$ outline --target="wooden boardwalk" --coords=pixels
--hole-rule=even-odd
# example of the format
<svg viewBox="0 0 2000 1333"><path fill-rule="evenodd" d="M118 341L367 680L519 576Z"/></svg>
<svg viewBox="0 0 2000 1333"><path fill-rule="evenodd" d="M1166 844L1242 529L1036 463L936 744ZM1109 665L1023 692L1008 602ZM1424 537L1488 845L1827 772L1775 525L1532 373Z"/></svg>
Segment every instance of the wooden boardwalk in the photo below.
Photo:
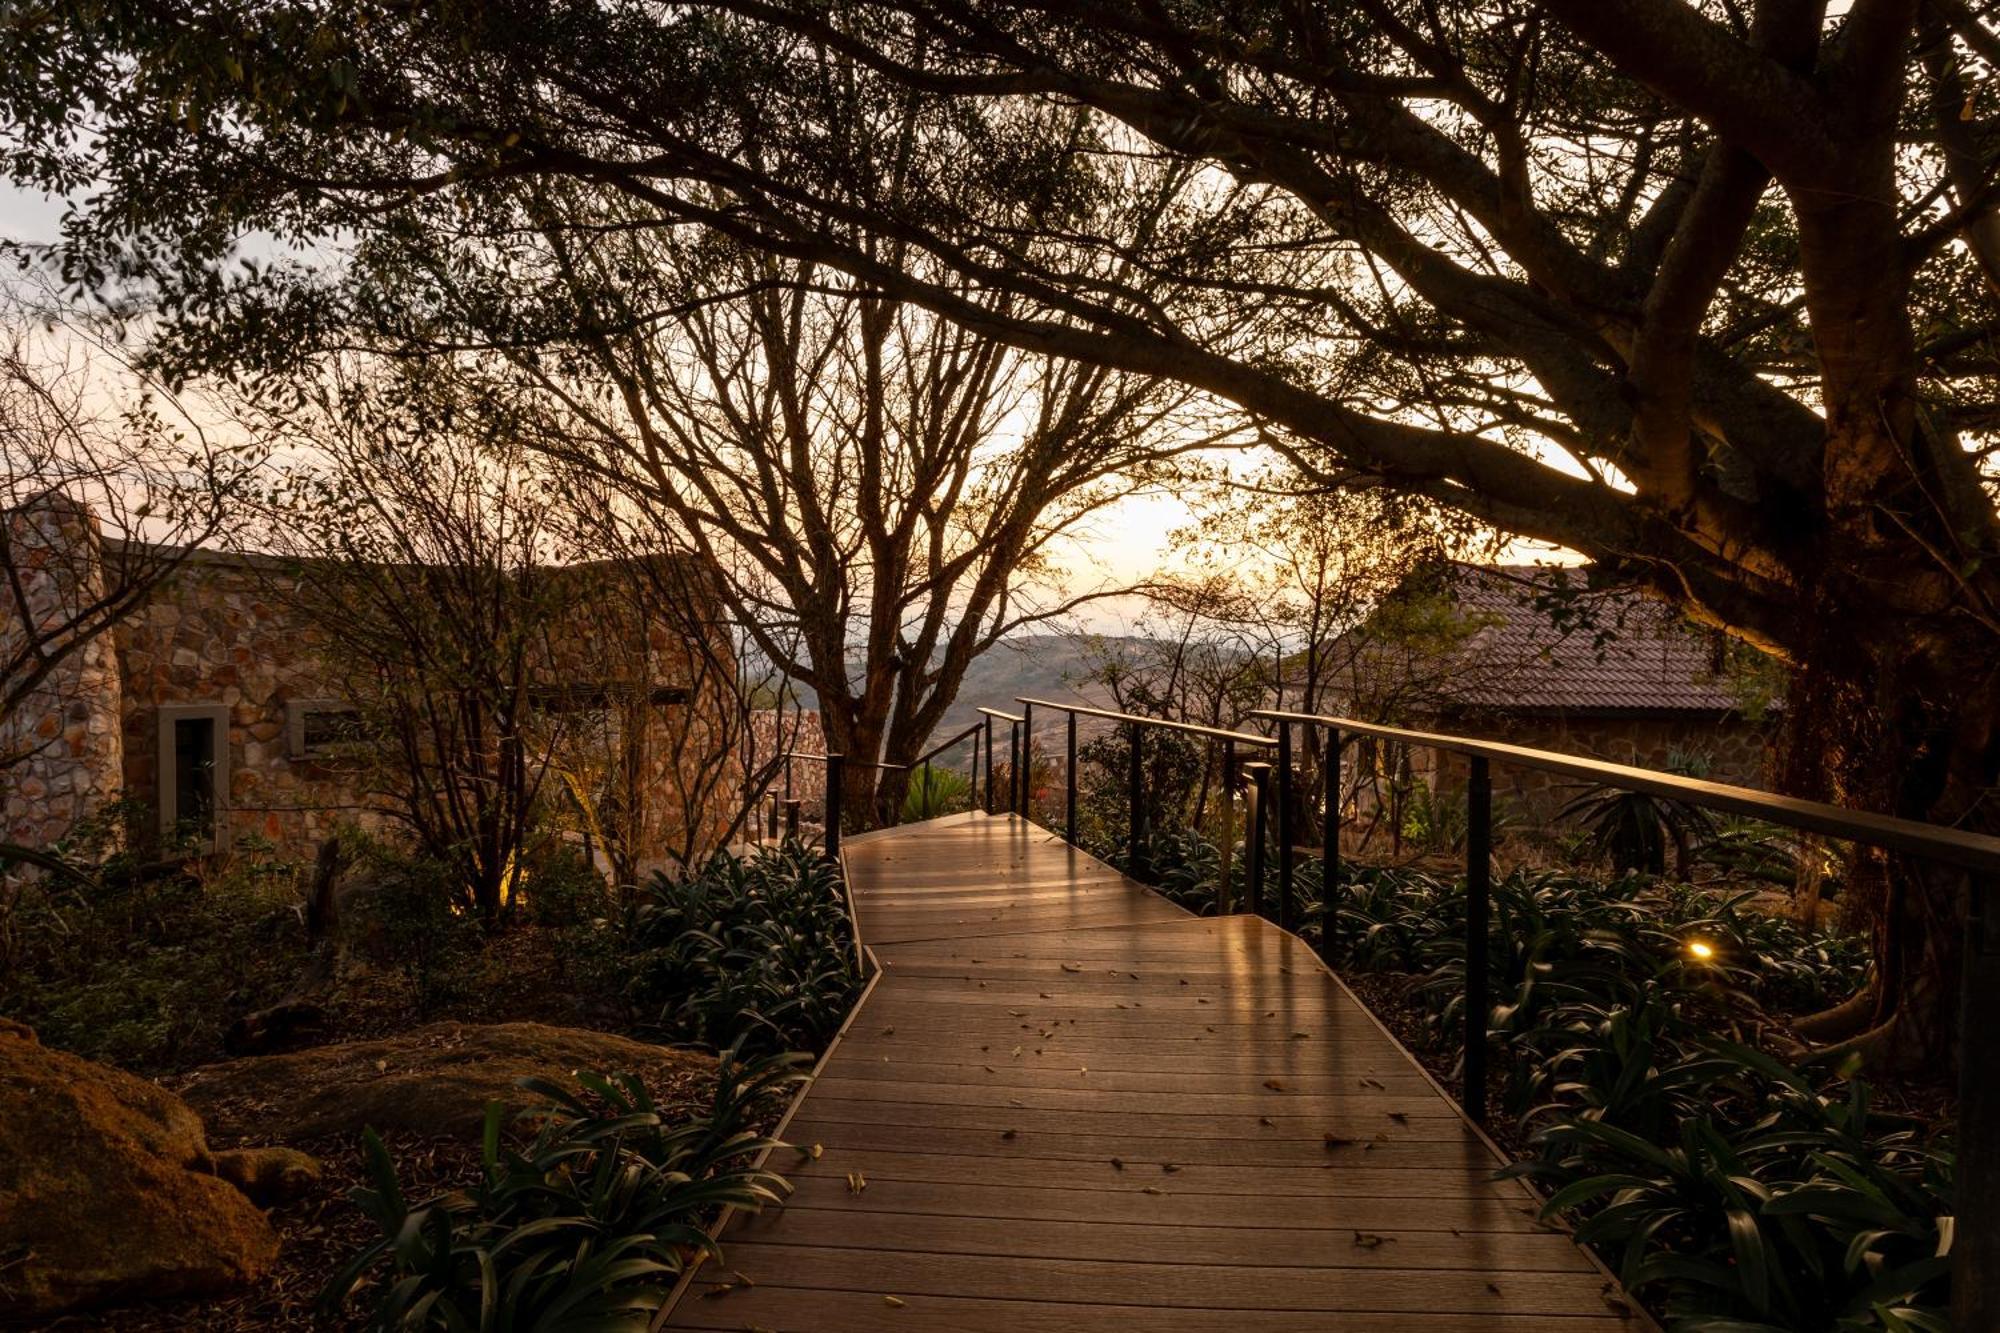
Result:
<svg viewBox="0 0 2000 1333"><path fill-rule="evenodd" d="M1425 1074L1297 939L1252 916L1198 919L1026 821L969 815L852 839L844 854L862 933L883 971L783 1134L822 1153L774 1158L798 1187L786 1205L725 1229L726 1267L700 1270L665 1323L699 1329L1049 1331L1346 1330L1352 1333L1640 1329L1607 1277L1562 1234L1542 1227L1525 1187L1491 1179L1499 1158Z"/></svg>

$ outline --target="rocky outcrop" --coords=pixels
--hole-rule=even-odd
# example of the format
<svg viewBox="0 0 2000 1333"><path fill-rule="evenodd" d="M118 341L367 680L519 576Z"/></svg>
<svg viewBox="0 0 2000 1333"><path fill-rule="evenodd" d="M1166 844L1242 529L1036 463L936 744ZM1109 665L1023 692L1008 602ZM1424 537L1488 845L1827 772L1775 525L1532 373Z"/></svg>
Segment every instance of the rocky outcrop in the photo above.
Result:
<svg viewBox="0 0 2000 1333"><path fill-rule="evenodd" d="M132 1075L41 1046L18 1024L0 1028L0 1259L0 1317L38 1317L114 1300L194 1295L227 1290L259 1280L277 1258L279 1237L247 1195L216 1175L200 1120L180 1099Z"/></svg>
<svg viewBox="0 0 2000 1333"><path fill-rule="evenodd" d="M715 1065L712 1057L588 1030L529 1023L494 1024L437 1023L386 1039L324 1046L297 1052L233 1060L195 1070L179 1088L182 1097L200 1113L215 1141L293 1141L374 1129L436 1134L476 1130L489 1099L514 1107L533 1100L515 1085L532 1075L567 1083L573 1071L634 1072L643 1078L657 1100L668 1103L707 1090Z"/></svg>

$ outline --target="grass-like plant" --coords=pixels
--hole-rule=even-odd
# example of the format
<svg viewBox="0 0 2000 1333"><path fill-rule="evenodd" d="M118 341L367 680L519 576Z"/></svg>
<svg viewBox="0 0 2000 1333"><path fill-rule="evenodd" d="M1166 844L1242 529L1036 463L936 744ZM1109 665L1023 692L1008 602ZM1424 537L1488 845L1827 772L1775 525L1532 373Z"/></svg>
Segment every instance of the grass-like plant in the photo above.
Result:
<svg viewBox="0 0 2000 1333"><path fill-rule="evenodd" d="M900 816L904 822L916 822L936 818L971 806L971 788L967 776L950 769L927 766L919 768L911 774Z"/></svg>
<svg viewBox="0 0 2000 1333"><path fill-rule="evenodd" d="M475 1186L413 1204L404 1198L389 1151L371 1129L364 1137L371 1182L351 1196L376 1225L379 1235L334 1276L321 1297L328 1310L339 1310L361 1289L370 1330L477 1330L484 1333L636 1333L647 1328L685 1263L695 1254L720 1252L703 1227L725 1205L756 1209L782 1198L789 1186L779 1174L754 1166L755 1156L776 1141L758 1135L754 1125L803 1077L801 1056L773 1056L746 1064L732 1048L722 1060L713 1101L707 1108L656 1108L638 1077L579 1073L576 1090L532 1078L520 1085L543 1100L517 1119L530 1132L525 1144L510 1143L499 1103L488 1104L484 1125L481 1178Z"/></svg>
<svg viewBox="0 0 2000 1333"><path fill-rule="evenodd" d="M861 984L839 868L813 848L795 841L745 858L718 855L697 873L677 880L660 874L647 887L626 933L620 966L627 976L626 998L667 1035L720 1048L734 1044L751 1051L817 1050L825 1045L851 1008Z"/></svg>

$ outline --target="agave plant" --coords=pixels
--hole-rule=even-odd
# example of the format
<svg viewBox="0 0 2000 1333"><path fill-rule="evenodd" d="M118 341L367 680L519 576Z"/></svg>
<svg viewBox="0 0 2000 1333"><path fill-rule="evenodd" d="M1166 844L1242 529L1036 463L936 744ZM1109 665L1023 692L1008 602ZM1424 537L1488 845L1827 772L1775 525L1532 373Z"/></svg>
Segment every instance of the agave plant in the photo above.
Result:
<svg viewBox="0 0 2000 1333"><path fill-rule="evenodd" d="M782 1198L788 1187L782 1176L752 1164L757 1154L777 1144L751 1128L776 1096L803 1079L798 1056L771 1057L745 1066L733 1049L722 1062L714 1101L704 1114L677 1121L654 1106L642 1082L632 1075L578 1074L578 1091L533 1078L520 1085L545 1101L519 1115L533 1133L523 1147L509 1145L498 1102L485 1110L480 1183L412 1206L404 1197L389 1153L372 1129L363 1136L370 1183L351 1195L381 1234L336 1274L322 1294L322 1305L335 1311L366 1283L372 1330L479 1330L483 1333L619 1333L647 1329L688 1255L718 1252L704 1225L725 1205L756 1209Z"/></svg>

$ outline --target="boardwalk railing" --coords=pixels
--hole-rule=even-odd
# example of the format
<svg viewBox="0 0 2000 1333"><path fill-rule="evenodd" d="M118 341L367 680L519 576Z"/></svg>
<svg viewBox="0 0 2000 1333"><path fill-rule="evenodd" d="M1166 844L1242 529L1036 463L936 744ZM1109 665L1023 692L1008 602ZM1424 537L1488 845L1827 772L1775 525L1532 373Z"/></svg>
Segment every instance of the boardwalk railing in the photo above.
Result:
<svg viewBox="0 0 2000 1333"><path fill-rule="evenodd" d="M1225 823L1218 894L1218 912L1229 912L1230 846L1234 841L1232 796L1239 778L1239 747L1257 752L1275 744L1272 738L1253 733L1132 714L1083 705L1024 696L1015 700L1024 708L1020 720L1032 749L1032 717L1037 707L1060 712L1066 716L1065 839L1073 845L1078 843L1077 722L1080 715L1115 722L1127 731L1128 869L1134 878L1145 880L1149 874L1144 773L1144 733L1154 729L1196 736L1223 747L1223 815ZM1246 827L1252 831L1245 844L1250 861L1246 878L1253 897L1252 908L1262 914L1259 901L1262 845L1265 840L1265 788L1267 765L1243 764L1240 777L1246 785ZM1024 782L1020 803L1008 808L1027 815Z"/></svg>
<svg viewBox="0 0 2000 1333"><path fill-rule="evenodd" d="M1106 719L1127 729L1130 874L1146 879L1142 736L1154 728L1193 734L1224 745L1225 819L1232 819L1239 749L1272 752L1272 761L1241 765L1246 809L1249 907L1261 916L1267 828L1276 822L1276 922L1290 930L1297 916L1295 869L1302 801L1294 786L1293 739L1295 728L1324 731L1320 842L1324 921L1330 924L1340 869L1341 773L1343 746L1364 737L1460 755L1467 761L1465 1024L1462 1106L1475 1121L1485 1121L1488 1101L1489 940L1492 836L1492 764L1510 765L1576 778L1618 790L1642 793L1959 867L1974 877L1966 905L1959 1025L1961 1043L1954 1241L1952 1248L1954 1328L2000 1328L2000 1062L1984 1049L1981 1036L2000 1015L2000 924L1990 900L2000 869L2000 838L1653 770L1463 735L1422 731L1327 715L1258 709L1250 715L1272 726L1272 736L1154 718L1023 696L1021 715L986 709L990 766L992 720L1010 721L1016 772L1031 761L1034 709L1061 711L1067 718L1065 835L1077 843L1077 717ZM1218 911L1228 912L1230 829L1225 829ZM1026 783L1010 782L1008 811L1026 814ZM1325 957L1332 931L1323 924L1320 949Z"/></svg>

